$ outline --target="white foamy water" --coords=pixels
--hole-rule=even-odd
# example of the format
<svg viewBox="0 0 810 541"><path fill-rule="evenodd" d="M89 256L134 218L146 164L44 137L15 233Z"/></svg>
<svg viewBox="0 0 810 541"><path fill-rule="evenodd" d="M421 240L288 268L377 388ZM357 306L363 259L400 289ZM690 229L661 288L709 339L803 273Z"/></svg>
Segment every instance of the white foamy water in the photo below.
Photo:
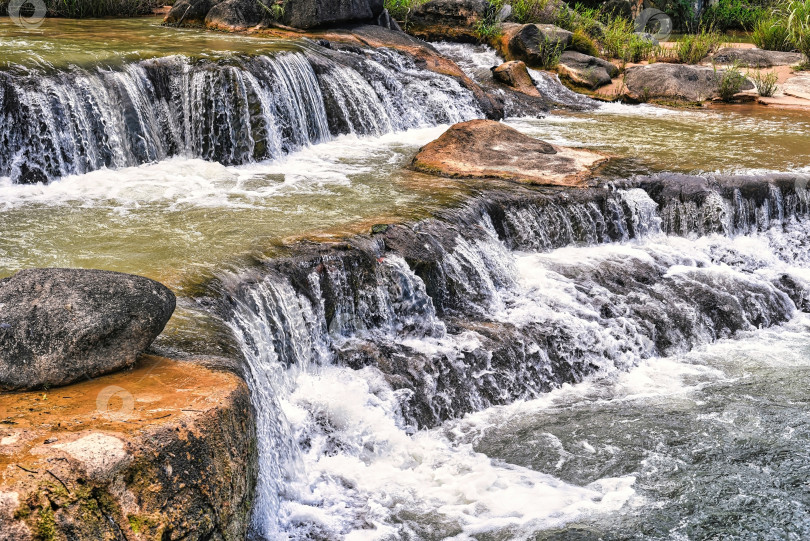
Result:
<svg viewBox="0 0 810 541"><path fill-rule="evenodd" d="M386 134L380 137L345 135L328 142L308 146L287 156L275 160L240 166L228 166L195 158L170 158L159 162L114 170L104 169L81 175L72 175L44 184L12 184L9 178L0 179L0 210L34 204L55 206L69 204L88 206L115 204L118 208L136 207L157 203L170 211L181 210L190 206L248 208L272 205L273 199L298 194L329 195L320 188L326 186L351 185L351 176L372 172L384 164L398 164L403 155L436 138L446 130L447 125Z"/></svg>
<svg viewBox="0 0 810 541"><path fill-rule="evenodd" d="M295 434L307 437L309 449L302 452L307 476L289 489L295 492L295 500L284 503L281 512L292 538L304 539L313 532L324 531L347 540L382 540L408 538L472 540L476 534L508 530L518 539L537 530L562 525L585 515L619 510L633 495L633 477L604 478L582 487L569 484L544 473L497 462L473 450L470 445L453 443L438 429L410 434L397 421L398 398L375 369L367 368L360 371L326 366L315 374L301 374L283 408Z"/></svg>
<svg viewBox="0 0 810 541"><path fill-rule="evenodd" d="M526 331L523 340L564 338L559 344L571 348L571 365L585 359L599 369L576 384L564 384L548 392L504 406L486 407L433 429L417 431L405 421L402 411L413 391L392 389L390 375L371 365L358 370L333 365L323 345L295 354L303 357L270 392L279 402L279 413L270 413L297 446L290 450L299 473L287 477L273 508L257 506L267 529L280 538L369 540L432 539L472 540L484 535L510 539L531 539L538 532L578 523L611 524L615 516L637 516L658 508L661 496L648 486L658 464L671 460L662 449L642 460L633 455L620 467L589 470L576 466L581 460L596 460L617 454L618 444L601 442L601 433L588 435L587 412L620 416L612 433L621 434L621 409L699 401L695 396L717 386L735 386L747 376L724 362L707 362L709 356L733 357L731 339L704 346L729 334L704 322L707 314L694 314L695 294L712 296L729 305L743 298L740 336L757 342L773 317L789 317L795 309L788 296L775 286L786 275L810 292L810 275L804 258L795 256L788 239L807 239L807 223L797 222L753 236L684 238L652 233L640 240L610 244L565 247L544 253L511 253L495 240L458 241L445 269L462 274L462 265L490 278L476 283L479 290L491 292L484 304L491 320L524 329L546 329L537 336ZM447 358L463 363L464 353L480 347L485 340L474 331L450 333L441 328L437 335L400 337L375 335L382 344L404 344L428 359ZM695 318L670 357L662 355L638 311L664 297L673 317ZM582 412L568 437L546 429L530 430L534 418ZM289 290L273 312L256 321L278 321L285 306L309 306ZM308 308L297 327L313 328L319 316ZM559 456L548 466L541 458L550 445ZM526 344L527 351L553 347L542 341ZM641 194L632 191L624 197L641 205ZM545 370L549 365L520 366L520 370ZM389 263L409 272L401 259ZM485 220L481 228L487 231L493 226ZM304 333L307 344L316 335ZM616 311L605 315L606 304Z"/></svg>

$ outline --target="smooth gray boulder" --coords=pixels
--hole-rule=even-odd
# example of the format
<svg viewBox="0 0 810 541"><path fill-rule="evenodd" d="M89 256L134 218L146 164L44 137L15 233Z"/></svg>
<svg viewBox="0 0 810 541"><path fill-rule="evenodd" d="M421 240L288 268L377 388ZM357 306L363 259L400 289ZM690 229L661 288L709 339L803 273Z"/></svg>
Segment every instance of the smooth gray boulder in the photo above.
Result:
<svg viewBox="0 0 810 541"><path fill-rule="evenodd" d="M559 60L558 69L562 75L570 79L573 83L593 89L609 84L619 73L618 67L605 60L574 51L565 51L561 56Z"/></svg>
<svg viewBox="0 0 810 541"><path fill-rule="evenodd" d="M803 58L801 54L793 52L772 51L755 48L750 49L726 47L719 50L706 61L713 61L718 64L729 65L736 63L748 67L759 67L763 68L777 66L788 66L802 63Z"/></svg>
<svg viewBox="0 0 810 541"><path fill-rule="evenodd" d="M677 100L693 102L699 102L709 100L719 96L719 82L724 71L708 67L662 63L656 63L648 65L631 67L627 69L624 80L628 97L637 101L647 101L653 99ZM748 90L753 88L753 84L746 79L741 90Z"/></svg>
<svg viewBox="0 0 810 541"><path fill-rule="evenodd" d="M118 370L132 365L160 333L174 311L176 300L174 294L162 284L144 277L101 270L47 268L24 270L0 281L0 390L25 390L64 385Z"/></svg>

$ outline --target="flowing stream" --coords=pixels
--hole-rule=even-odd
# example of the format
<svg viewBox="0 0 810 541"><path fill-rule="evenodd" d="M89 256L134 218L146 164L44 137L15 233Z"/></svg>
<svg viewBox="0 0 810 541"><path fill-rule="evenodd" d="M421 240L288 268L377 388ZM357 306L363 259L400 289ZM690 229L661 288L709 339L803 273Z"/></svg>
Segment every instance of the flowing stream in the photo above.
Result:
<svg viewBox="0 0 810 541"><path fill-rule="evenodd" d="M257 416L260 469L251 535L254 539L386 540L643 539L802 539L810 536L810 454L806 390L810 384L810 193L810 127L805 113L721 108L687 111L609 104L590 111L550 113L542 118L508 118L510 126L555 143L592 148L618 157L602 171L602 185L574 193L437 179L406 170L413 153L452 123L484 115L472 93L455 79L427 71L393 50L335 50L310 42L288 42L159 28L149 19L117 22L49 22L34 36L0 21L0 46L9 51L0 61L0 277L30 266L84 266L140 273L168 283L182 298L164 339L176 348L191 341L215 344L222 324L241 355ZM497 57L488 49L439 44L475 80L483 81ZM555 100L574 99L554 78L535 72L539 89Z"/></svg>

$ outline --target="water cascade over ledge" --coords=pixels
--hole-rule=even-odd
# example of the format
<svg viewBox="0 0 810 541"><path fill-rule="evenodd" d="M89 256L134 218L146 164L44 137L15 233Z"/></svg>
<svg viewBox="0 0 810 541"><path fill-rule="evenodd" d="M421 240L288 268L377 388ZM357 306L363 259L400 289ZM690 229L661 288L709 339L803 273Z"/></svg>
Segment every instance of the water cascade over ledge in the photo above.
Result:
<svg viewBox="0 0 810 541"><path fill-rule="evenodd" d="M254 516L256 533L271 538L281 532L295 539L334 538L371 529L401 538L424 538L418 526L426 521L459 535L487 529L486 521L504 521L529 531L573 520L585 511L606 511L631 492L628 479L608 479L591 487L574 487L529 471L516 472L481 460L430 429L468 413L539 396L566 383L580 382L590 374L629 370L644 359L675 354L745 331L781 324L808 307L807 257L794 247L809 240L807 178L788 175L763 178L659 176L641 178L625 185L563 193L521 190L490 194L442 216L410 226L391 226L384 233L336 245L302 246L296 254L221 280L222 312L241 345L258 415L262 468ZM481 492L463 497L422 470L433 459L451 469L484 468L493 476L524 476L522 483L554 493L562 505L535 514L493 502L517 497L515 488L481 487ZM366 478L387 475L391 467L414 479L396 487L375 485ZM463 510L465 497L477 501L482 510L472 515ZM421 516L437 506L447 512ZM371 504L378 521L368 521Z"/></svg>
<svg viewBox="0 0 810 541"><path fill-rule="evenodd" d="M379 135L392 131L463 121L484 116L472 92L453 78L416 67L413 57L388 49L338 51L326 49L313 43L304 43L289 50L267 55L238 55L217 60L192 58L178 55L126 63L117 66L61 69L19 67L0 72L0 175L18 183L44 182L67 175L80 174L103 168L119 168L160 161L172 156L196 157L231 165L277 158L308 144L322 142L340 134Z"/></svg>

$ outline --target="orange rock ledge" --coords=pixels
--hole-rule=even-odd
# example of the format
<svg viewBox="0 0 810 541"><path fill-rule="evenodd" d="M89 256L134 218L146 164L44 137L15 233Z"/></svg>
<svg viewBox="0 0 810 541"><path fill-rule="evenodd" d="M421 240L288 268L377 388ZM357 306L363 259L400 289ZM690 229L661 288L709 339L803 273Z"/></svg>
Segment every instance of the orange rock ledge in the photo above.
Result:
<svg viewBox="0 0 810 541"><path fill-rule="evenodd" d="M243 539L247 528L257 469L255 427L246 384L233 374L204 367L197 363L142 355L134 369L47 391L0 394L0 540L57 539L83 540L198 539Z"/></svg>

